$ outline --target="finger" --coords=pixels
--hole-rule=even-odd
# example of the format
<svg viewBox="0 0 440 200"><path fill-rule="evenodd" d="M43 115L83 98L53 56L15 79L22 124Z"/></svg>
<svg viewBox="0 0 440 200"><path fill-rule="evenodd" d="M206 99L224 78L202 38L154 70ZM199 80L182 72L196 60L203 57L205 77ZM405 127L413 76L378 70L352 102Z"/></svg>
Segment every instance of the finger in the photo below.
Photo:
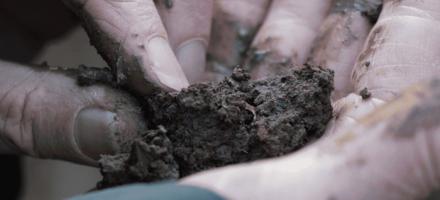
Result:
<svg viewBox="0 0 440 200"><path fill-rule="evenodd" d="M45 71L41 69L37 70L15 64L0 61L0 139L4 145L0 145L0 152L21 153L42 158L57 158L92 165L96 165L101 154L112 154L124 149L124 145L140 131L144 126L140 112L133 100L127 95L102 86L94 86L81 88L77 86L75 80L64 75Z"/></svg>
<svg viewBox="0 0 440 200"><path fill-rule="evenodd" d="M167 31L171 45L190 83L194 83L203 80L203 76L205 72L206 62L206 56L208 44L210 36L211 26L213 11L213 0L206 0L202 1L198 0L189 0L185 1L158 1L158 10Z"/></svg>
<svg viewBox="0 0 440 200"><path fill-rule="evenodd" d="M337 170L343 176L338 176L340 179L330 193L338 199L424 199L434 190L439 188L440 169L438 164L440 160L438 145L440 138L437 134L440 128L437 122L440 118L438 114L440 105L437 99L440 91L440 82L436 80L426 84L416 86L409 89L396 100L359 119L359 124L320 144L328 152L341 152L341 156L336 155L343 160L334 166L336 168L341 167L341 171ZM348 193L347 187L353 188ZM332 176L329 172L328 179ZM352 184L356 182L361 184ZM331 184L327 183L321 186Z"/></svg>
<svg viewBox="0 0 440 200"><path fill-rule="evenodd" d="M272 4L266 19L253 42L249 57L246 62L248 66L252 66L254 77L259 78L275 73L282 73L283 68L289 68L293 65L304 64L310 52L314 40L318 32L319 27L327 13L332 1L324 0L295 1L289 0L274 0ZM277 68L276 66L282 66Z"/></svg>
<svg viewBox="0 0 440 200"><path fill-rule="evenodd" d="M435 0L420 1L414 0L400 1L386 0L384 4L382 13L377 23L372 30L362 51L357 61L353 74L353 80L356 93L367 87L374 97L385 100L389 100L395 97L403 88L423 80L428 80L432 77L438 77L440 74L440 44L440 25L440 2Z"/></svg>
<svg viewBox="0 0 440 200"><path fill-rule="evenodd" d="M331 68L335 73L334 91L332 95L332 99L335 100L339 99L347 95L354 90L351 81L351 73L357 57L361 50L372 25L371 26L370 20L367 16L368 10L378 10L379 4L372 1L361 1L361 3L353 1L339 0L333 6L331 13L325 20L320 28L319 33L311 54L309 62L314 65ZM366 9L368 3L373 4L372 9Z"/></svg>
<svg viewBox="0 0 440 200"><path fill-rule="evenodd" d="M358 110L371 110L373 104L371 104L372 100L377 101L389 100L399 93L401 88L429 78L439 73L435 64L440 62L438 55L425 54L419 49L422 48L426 51L434 51L438 52L439 46L435 44L421 47L420 44L424 43L437 42L436 36L429 36L432 32L422 32L428 36L421 39L421 32L416 33L420 25L427 23L438 23L438 17L433 16L426 19L427 15L423 15L430 3L432 4L430 9L435 8L434 2L425 2L424 3L407 1L403 5L399 2L386 2L381 18L371 34L368 42L357 64L357 67L354 72L355 83L358 91L368 91L374 96L366 101L356 101L346 102L351 98L347 98L338 103L341 107L335 107L335 116L341 116L338 118L334 118L328 129L328 133L335 132L339 129L344 129L349 126L348 124L358 123L356 119L360 119L362 114L346 114ZM356 108L347 112L349 105L355 105ZM409 17L408 21L400 21ZM416 10L421 13L411 13ZM394 29L388 32L389 27Z"/></svg>
<svg viewBox="0 0 440 200"><path fill-rule="evenodd" d="M112 0L65 0L66 3L82 18L83 24L89 35L91 43L97 47L98 51L117 74L118 81L122 84L126 84L136 91L142 94L148 94L154 88L152 83L170 91L179 90L188 86L188 82L169 44L167 34L152 0L136 0L132 1Z"/></svg>
<svg viewBox="0 0 440 200"><path fill-rule="evenodd" d="M345 132L328 137L294 154L281 158L228 167L210 171L186 178L181 183L210 189L225 197L232 199L266 199L272 197L279 199L380 199L424 199L434 190L440 187L440 149L439 145L440 141L440 127L438 123L440 110L440 81L436 80L431 83L412 88L398 99L382 107L375 112L361 119L360 123Z"/></svg>
<svg viewBox="0 0 440 200"><path fill-rule="evenodd" d="M365 97L355 94L351 94L333 103L333 117L329 123L328 123L325 135L331 135L339 133L343 133L348 129L354 126L359 123L359 119L369 114L385 103L383 100L378 99L364 96Z"/></svg>
<svg viewBox="0 0 440 200"><path fill-rule="evenodd" d="M241 64L244 56L264 18L270 4L270 0L242 0L238 1L224 0L216 0L214 3L214 20L212 26L211 38L209 48L209 70L225 75L230 75L235 67Z"/></svg>

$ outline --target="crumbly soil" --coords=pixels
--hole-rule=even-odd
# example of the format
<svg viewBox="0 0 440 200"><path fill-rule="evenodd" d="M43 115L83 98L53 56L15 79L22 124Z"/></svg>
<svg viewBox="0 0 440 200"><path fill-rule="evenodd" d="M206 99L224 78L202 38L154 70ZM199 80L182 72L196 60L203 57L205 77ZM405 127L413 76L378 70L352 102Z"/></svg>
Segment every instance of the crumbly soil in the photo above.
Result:
<svg viewBox="0 0 440 200"><path fill-rule="evenodd" d="M220 82L196 84L178 93L170 93L158 91L151 95L140 99L143 105L149 129L141 134L133 143L129 151L110 156L103 156L100 162L103 180L98 184L98 188L102 188L136 182L146 182L183 177L203 170L238 163L279 156L295 151L322 135L328 122L332 116L330 97L333 87L333 71L316 67L307 66L299 70L293 70L284 75L257 81L250 80L249 75L240 69L236 69L231 77L227 78ZM82 75L82 81L93 80L88 73ZM107 80L108 76L98 75Z"/></svg>

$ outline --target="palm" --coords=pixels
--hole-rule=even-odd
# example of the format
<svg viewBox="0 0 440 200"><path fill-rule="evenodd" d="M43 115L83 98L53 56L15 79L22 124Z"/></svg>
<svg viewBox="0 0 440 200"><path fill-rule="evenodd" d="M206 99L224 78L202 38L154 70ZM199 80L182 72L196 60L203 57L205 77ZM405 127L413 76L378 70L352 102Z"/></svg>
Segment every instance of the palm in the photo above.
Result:
<svg viewBox="0 0 440 200"><path fill-rule="evenodd" d="M210 171L184 179L182 184L190 184L207 188L234 199L265 199L269 198L286 199L417 199L426 197L437 186L439 169L435 164L440 158L438 154L438 124L434 122L439 120L438 116L434 116L440 106L435 98L440 90L438 81L419 85L402 94L403 89L418 82L428 80L440 74L437 67L440 63L439 38L434 36L440 34L440 28L431 25L439 22L440 3L434 0L421 2L413 0L405 1L385 1L382 13L378 21L371 31L366 19L354 11L345 10L341 13L333 12L324 22L319 32L315 32L319 39L314 45L303 40L300 47L287 43L266 44L267 33L281 31L281 29L260 30L253 43L258 50L262 43L272 53L261 67L257 66L257 75L273 73L269 62L287 57L294 63L304 63L304 55L310 55L310 61L335 69L336 89L335 100L352 92L359 94L352 94L336 102L334 106L334 119L329 125L327 136L315 143L298 152L285 157ZM295 34L274 33L270 41L295 40ZM271 27L271 12L261 28ZM316 3L313 1L303 1L304 5ZM301 27L297 26L295 31L301 34ZM295 54L288 54L286 50L294 50ZM316 7L314 15L320 16ZM283 26L295 26L294 22ZM288 27L282 30L289 31L293 30ZM301 14L301 20L308 21ZM299 17L292 13L291 18ZM387 103L399 96L397 100ZM279 0L279 4L287 2ZM274 19L274 23L282 23ZM273 4L271 9L277 8Z"/></svg>

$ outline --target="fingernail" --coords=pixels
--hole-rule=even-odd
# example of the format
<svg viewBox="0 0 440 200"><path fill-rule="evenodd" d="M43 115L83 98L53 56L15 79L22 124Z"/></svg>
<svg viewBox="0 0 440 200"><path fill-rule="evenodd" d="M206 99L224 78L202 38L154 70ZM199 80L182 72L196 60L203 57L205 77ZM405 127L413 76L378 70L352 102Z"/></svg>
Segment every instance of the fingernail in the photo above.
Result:
<svg viewBox="0 0 440 200"><path fill-rule="evenodd" d="M206 61L206 46L202 39L193 39L183 43L177 48L176 55L179 62L184 72L190 83L195 83L201 81L201 76L202 78L205 71Z"/></svg>
<svg viewBox="0 0 440 200"><path fill-rule="evenodd" d="M159 82L160 86L164 87L172 90L179 91L184 88L188 87L189 84L182 69L181 69L177 60L174 55L174 53L168 43L163 37L157 37L149 41L148 45L148 49L149 57L152 62L152 71L156 76Z"/></svg>
<svg viewBox="0 0 440 200"><path fill-rule="evenodd" d="M81 152L86 156L94 160L98 160L102 154L111 154L115 153L117 146L115 136L118 130L117 116L115 113L107 111L97 108L87 108L80 111L77 116L74 127L74 135L78 146Z"/></svg>

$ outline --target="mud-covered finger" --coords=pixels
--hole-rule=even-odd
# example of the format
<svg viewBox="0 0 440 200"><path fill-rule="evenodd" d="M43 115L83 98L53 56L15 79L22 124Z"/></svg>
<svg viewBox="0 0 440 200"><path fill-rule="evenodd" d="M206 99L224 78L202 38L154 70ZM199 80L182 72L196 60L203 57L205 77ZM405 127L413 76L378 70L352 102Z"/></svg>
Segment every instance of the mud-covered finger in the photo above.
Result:
<svg viewBox="0 0 440 200"><path fill-rule="evenodd" d="M381 1L373 1L340 0L335 1L329 15L321 26L319 33L312 50L309 60L312 64L332 69L335 73L335 89L332 96L333 101L339 99L347 95L353 91L353 85L351 81L351 74L358 55L362 48L369 32L371 30L372 24L377 18L377 13L381 5Z"/></svg>
<svg viewBox="0 0 440 200"><path fill-rule="evenodd" d="M96 166L101 154L112 154L129 148L130 141L141 131L145 128L144 121L136 102L127 94L102 86L79 87L74 79L59 72L51 72L46 69L25 67L21 65L0 61L0 144L0 153L21 153L41 158L60 159Z"/></svg>
<svg viewBox="0 0 440 200"><path fill-rule="evenodd" d="M160 1L156 1L157 8L167 31L171 45L184 72L190 83L198 82L202 80L204 75L206 64L207 51L210 35L213 10L213 0L206 0L202 1L196 0L178 1L162 0Z"/></svg>
<svg viewBox="0 0 440 200"><path fill-rule="evenodd" d="M153 89L158 86L170 91L179 90L188 86L188 82L183 71L178 62L168 41L168 36L154 4L153 0L137 0L131 1L109 0L64 0L71 9L80 17L93 45L95 46L100 54L112 68L117 77L118 83L125 84L139 93L144 94L148 94Z"/></svg>
<svg viewBox="0 0 440 200"><path fill-rule="evenodd" d="M440 2L436 0L419 1L415 0L398 1L388 0L384 2L383 9L379 19L369 35L366 43L356 63L352 77L356 93L366 88L372 93L373 97L379 98L385 100L389 100L395 97L404 88L421 81L440 76L440 25Z"/></svg>
<svg viewBox="0 0 440 200"><path fill-rule="evenodd" d="M219 74L230 75L235 67L239 65L243 62L243 58L257 31L265 17L270 4L271 0L242 0L238 1L224 0L214 0L214 17L212 26L212 30L209 48L208 50L209 54L209 69Z"/></svg>
<svg viewBox="0 0 440 200"><path fill-rule="evenodd" d="M293 67L291 66L304 64L311 50L313 42L318 33L319 26L327 15L332 1L324 0L294 1L290 0L273 0L272 4L265 21L256 36L253 42L247 58L246 65L252 67L254 78L260 78L272 74L281 73L284 69Z"/></svg>
<svg viewBox="0 0 440 200"><path fill-rule="evenodd" d="M322 148L326 148L329 153L341 150L347 153L341 153L340 158L345 157L339 166L347 166L340 170L347 174L342 176L333 193L338 193L337 198L348 199L426 199L439 188L440 168L438 164L440 160L439 148L440 138L437 133L440 129L438 122L440 118L438 114L440 107L439 101L440 83L438 79L408 88L402 94L398 95L397 99L379 107L372 112L358 119L358 124L339 133L321 145ZM352 187L356 192L347 192L346 187ZM352 185L353 182L365 182L358 185ZM353 178L352 173L357 174Z"/></svg>

